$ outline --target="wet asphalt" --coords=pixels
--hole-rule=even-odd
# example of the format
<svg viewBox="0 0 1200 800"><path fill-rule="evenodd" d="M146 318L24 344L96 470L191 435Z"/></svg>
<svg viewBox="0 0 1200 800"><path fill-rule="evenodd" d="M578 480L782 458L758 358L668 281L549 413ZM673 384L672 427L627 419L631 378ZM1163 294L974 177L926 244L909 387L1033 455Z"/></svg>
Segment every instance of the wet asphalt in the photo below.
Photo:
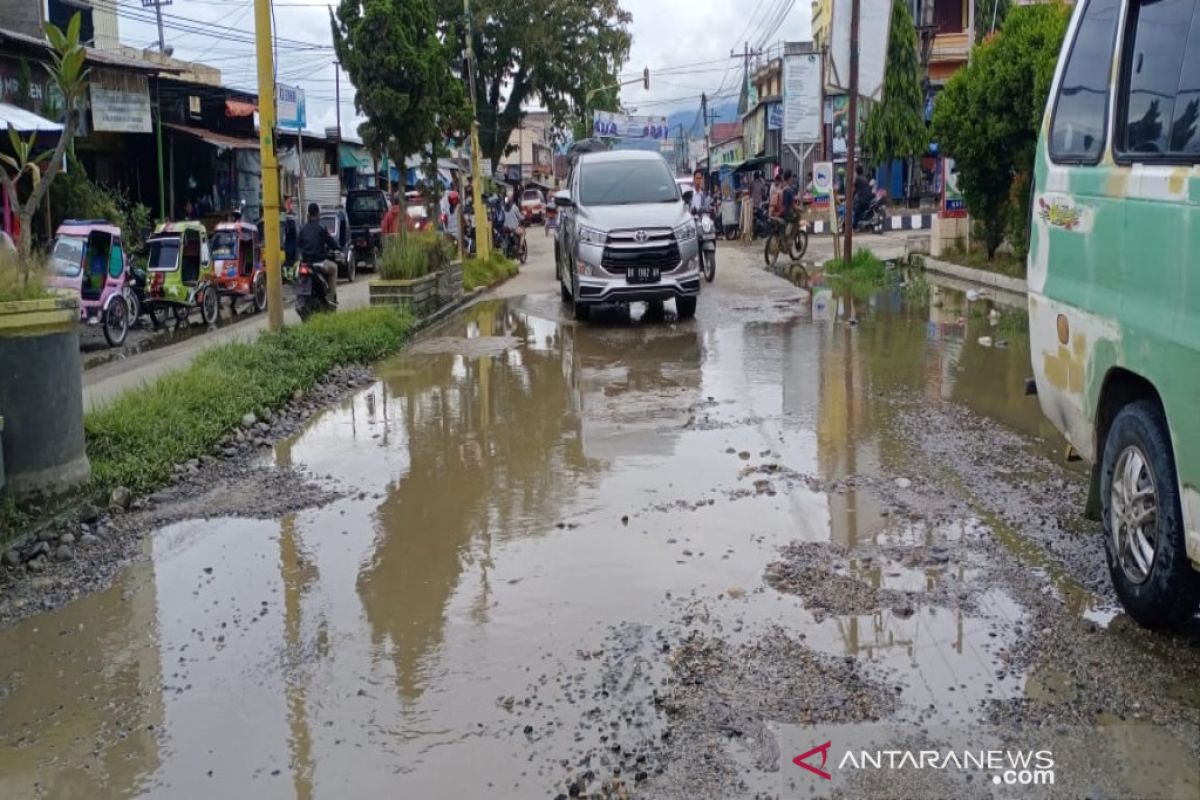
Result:
<svg viewBox="0 0 1200 800"><path fill-rule="evenodd" d="M427 333L407 351L337 386L267 448L241 450L237 470L211 462L137 512L104 523L139 556L106 587L0 630L0 798L411 797L415 798L1200 797L1200 647L1196 634L1148 634L1123 617L1108 588L1096 524L1083 520L1084 470L1063 461L1061 441L1021 388L1029 366L1023 311L989 298L972 303L950 285L841 297L812 269L762 270L758 252L722 243L716 283L705 287L695 321L644 318L642 308L605 310L583 325L569 320L558 300L547 240L533 236L530 262L504 297L481 301ZM1039 743L1056 751L1054 787L997 786L988 770L841 771L827 784L791 759L852 729L894 748ZM78 547L75 568L103 554Z"/></svg>

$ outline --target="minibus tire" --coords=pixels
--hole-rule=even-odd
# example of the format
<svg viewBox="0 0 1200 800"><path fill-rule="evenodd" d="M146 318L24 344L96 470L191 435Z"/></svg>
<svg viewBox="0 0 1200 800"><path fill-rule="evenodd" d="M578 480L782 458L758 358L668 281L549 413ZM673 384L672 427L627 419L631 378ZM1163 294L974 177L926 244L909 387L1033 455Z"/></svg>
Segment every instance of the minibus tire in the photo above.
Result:
<svg viewBox="0 0 1200 800"><path fill-rule="evenodd" d="M1114 589L1128 614L1141 625L1154 629L1178 627L1188 622L1200 604L1200 574L1192 566L1187 556L1177 474L1166 422L1156 401L1144 399L1125 405L1116 415L1106 435L1101 465L1101 498L1105 553ZM1152 486L1154 514L1154 549L1147 574L1140 577L1138 565L1127 556L1124 560L1113 529L1119 525L1122 501L1113 496L1115 470L1128 464L1125 455L1143 460L1145 465L1140 471L1148 491ZM1123 476L1116 479L1118 491L1132 483Z"/></svg>

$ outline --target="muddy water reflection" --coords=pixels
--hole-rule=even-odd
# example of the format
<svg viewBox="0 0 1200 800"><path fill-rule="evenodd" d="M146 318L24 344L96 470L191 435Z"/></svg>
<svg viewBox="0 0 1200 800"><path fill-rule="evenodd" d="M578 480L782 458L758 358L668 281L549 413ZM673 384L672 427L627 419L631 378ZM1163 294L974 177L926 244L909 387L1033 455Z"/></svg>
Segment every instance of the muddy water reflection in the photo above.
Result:
<svg viewBox="0 0 1200 800"><path fill-rule="evenodd" d="M1034 404L1018 394L1028 358L1015 334L1007 351L972 346L971 331L988 320L936 321L930 312L904 313L897 298L882 298L856 312L875 314L872 324L852 328L814 306L752 323L643 324L638 320L583 327L524 312L520 301L480 305L379 369L380 380L314 420L304 434L275 448L277 463L302 467L346 493L340 502L266 523L224 519L181 523L154 535L150 563L131 569L114 589L0 634L0 735L7 747L0 796L97 797L328 796L519 797L543 795L557 759L575 756L600 733L576 734L604 665L578 655L602 647L615 625L670 625L682 597L738 618L726 632L794 621L816 647L864 659L899 679L915 709L936 701L965 716L979 699L1017 691L1016 681L990 680L988 662L1022 612L1003 592L986 596L977 615L919 603L913 614L832 615L816 621L797 599L755 591L778 547L798 538L847 546L955 543L978 532L972 519L935 529L884 516L880 499L867 490L829 492L806 485L757 494L740 472L747 466L771 460L823 480L854 474L903 474L909 465L888 394L897 389L976 404L1028 431L1040 428ZM874 565L860 571L874 588L912 590L941 580L939 571ZM983 625L997 622L1005 633L990 642ZM735 604L731 587L752 591Z"/></svg>

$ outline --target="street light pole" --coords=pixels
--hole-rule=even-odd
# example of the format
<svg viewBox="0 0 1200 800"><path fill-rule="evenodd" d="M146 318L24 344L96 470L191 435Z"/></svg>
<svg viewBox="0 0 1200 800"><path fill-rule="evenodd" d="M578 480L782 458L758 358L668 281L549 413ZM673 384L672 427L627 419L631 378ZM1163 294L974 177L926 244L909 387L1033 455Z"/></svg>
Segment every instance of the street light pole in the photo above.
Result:
<svg viewBox="0 0 1200 800"><path fill-rule="evenodd" d="M277 331L283 328L282 283L280 264L280 213L279 178L274 137L276 124L275 87L273 61L270 0L254 0L260 129L260 150L263 215L264 260L266 265L268 316L269 330Z"/></svg>
<svg viewBox="0 0 1200 800"><path fill-rule="evenodd" d="M854 201L854 186L856 162L856 139L859 80L859 42L860 0L852 0L851 10L849 52L850 60L848 122L846 193L844 221L844 229L843 264L848 267L852 257L854 219L853 215Z"/></svg>
<svg viewBox="0 0 1200 800"><path fill-rule="evenodd" d="M335 121L337 133L336 136L336 142L340 147L342 136L340 118L340 62L336 60L333 63L335 70ZM338 157L340 163L340 151Z"/></svg>

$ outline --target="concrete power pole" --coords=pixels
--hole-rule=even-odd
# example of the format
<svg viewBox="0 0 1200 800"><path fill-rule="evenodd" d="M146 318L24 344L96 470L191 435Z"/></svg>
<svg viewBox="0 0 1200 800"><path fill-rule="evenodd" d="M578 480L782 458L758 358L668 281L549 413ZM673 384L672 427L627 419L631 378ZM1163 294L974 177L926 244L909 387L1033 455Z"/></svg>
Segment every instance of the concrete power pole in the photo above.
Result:
<svg viewBox="0 0 1200 800"><path fill-rule="evenodd" d="M856 140L859 81L859 42L860 0L852 0L851 10L849 52L850 60L848 122L846 192L844 225L845 231L844 236L843 255L844 263L848 265L852 257L854 218L853 220L854 197L853 183L855 179L856 157Z"/></svg>
<svg viewBox="0 0 1200 800"><path fill-rule="evenodd" d="M482 202L482 182L480 166L480 146L476 102L475 71L471 20L469 0L463 0L466 23L466 39L465 43L467 67L473 114L471 124L472 198L475 222L475 240L477 257L485 260L490 256L491 236L491 229L489 216Z"/></svg>
<svg viewBox="0 0 1200 800"><path fill-rule="evenodd" d="M283 327L282 280L280 265L280 212L279 179L274 137L276 125L275 88L272 43L272 25L270 0L254 0L260 128L260 147L264 237L264 259L266 264L267 286L268 322L270 330L276 331Z"/></svg>

